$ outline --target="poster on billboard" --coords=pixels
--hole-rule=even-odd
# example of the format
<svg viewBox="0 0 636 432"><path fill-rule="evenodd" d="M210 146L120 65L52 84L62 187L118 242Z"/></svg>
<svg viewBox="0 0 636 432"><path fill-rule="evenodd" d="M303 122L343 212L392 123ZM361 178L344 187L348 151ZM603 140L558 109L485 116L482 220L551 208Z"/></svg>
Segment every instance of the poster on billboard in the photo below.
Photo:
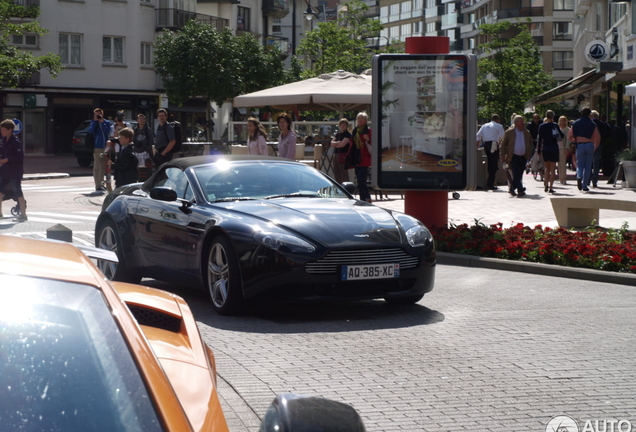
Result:
<svg viewBox="0 0 636 432"><path fill-rule="evenodd" d="M373 57L373 126L374 144L372 176L374 187L381 189L420 190L458 190L475 189L475 153L468 150L468 143L474 143L476 131L476 57L472 55L445 54L441 55L395 54L384 54Z"/></svg>

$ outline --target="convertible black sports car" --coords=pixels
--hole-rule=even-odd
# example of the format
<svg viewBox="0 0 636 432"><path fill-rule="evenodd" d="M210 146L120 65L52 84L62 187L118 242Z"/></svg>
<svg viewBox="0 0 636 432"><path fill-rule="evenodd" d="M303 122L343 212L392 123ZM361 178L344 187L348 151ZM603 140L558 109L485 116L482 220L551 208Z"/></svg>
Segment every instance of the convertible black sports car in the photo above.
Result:
<svg viewBox="0 0 636 432"><path fill-rule="evenodd" d="M103 262L98 265L110 279L134 282L146 277L207 288L216 312L222 314L238 313L246 301L384 298L387 302L414 303L433 288L435 267L434 241L428 229L418 219L357 200L347 190L352 184L342 186L314 168L279 158L217 155L176 159L163 165L146 182L121 187L106 198L96 225L96 246L117 252L119 263Z"/></svg>

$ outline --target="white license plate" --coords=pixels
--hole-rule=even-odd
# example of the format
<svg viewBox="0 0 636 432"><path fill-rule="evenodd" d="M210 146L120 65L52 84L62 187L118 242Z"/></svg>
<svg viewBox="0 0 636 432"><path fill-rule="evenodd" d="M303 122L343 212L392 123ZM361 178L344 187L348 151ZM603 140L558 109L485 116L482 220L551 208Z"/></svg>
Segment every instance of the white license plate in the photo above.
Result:
<svg viewBox="0 0 636 432"><path fill-rule="evenodd" d="M341 280L358 280L373 279L394 278L398 278L400 274L400 264L377 264L373 265L359 265L341 266Z"/></svg>

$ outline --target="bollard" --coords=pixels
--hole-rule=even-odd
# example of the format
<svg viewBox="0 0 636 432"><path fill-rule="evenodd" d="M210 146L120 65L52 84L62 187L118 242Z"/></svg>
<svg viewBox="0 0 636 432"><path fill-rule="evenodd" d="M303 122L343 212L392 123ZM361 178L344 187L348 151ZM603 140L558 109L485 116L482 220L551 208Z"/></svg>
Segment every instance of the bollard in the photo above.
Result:
<svg viewBox="0 0 636 432"><path fill-rule="evenodd" d="M47 239L51 239L69 242L72 242L72 230L68 228L61 224L56 224L46 230L47 235Z"/></svg>

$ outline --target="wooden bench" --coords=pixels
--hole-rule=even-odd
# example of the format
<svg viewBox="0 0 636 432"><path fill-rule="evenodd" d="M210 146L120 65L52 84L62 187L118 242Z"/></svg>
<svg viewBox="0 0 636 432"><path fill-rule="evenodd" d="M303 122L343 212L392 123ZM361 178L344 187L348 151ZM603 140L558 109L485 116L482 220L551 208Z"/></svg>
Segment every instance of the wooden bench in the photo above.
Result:
<svg viewBox="0 0 636 432"><path fill-rule="evenodd" d="M552 197L551 202L558 223L560 227L568 228L575 227L583 227L591 225L594 222L599 225L599 210L602 209L636 212L636 201L631 201L614 199L573 197Z"/></svg>

